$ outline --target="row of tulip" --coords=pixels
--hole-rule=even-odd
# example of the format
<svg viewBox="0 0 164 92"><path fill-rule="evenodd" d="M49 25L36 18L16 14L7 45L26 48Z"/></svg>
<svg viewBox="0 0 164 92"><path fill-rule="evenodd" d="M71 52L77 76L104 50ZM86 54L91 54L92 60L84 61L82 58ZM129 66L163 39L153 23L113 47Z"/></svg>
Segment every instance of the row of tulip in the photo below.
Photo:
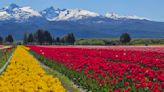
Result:
<svg viewBox="0 0 164 92"><path fill-rule="evenodd" d="M58 64L57 68L60 64L64 66L59 69L60 70L66 67L65 71L62 72L74 81L78 82L79 85L82 85L86 87L85 83L89 83L88 88L90 90L97 90L94 92L106 92L110 91L119 92L125 91L123 92L160 92L164 91L164 78L163 67L164 53L160 52L144 51L136 51L123 49L123 50L106 49L87 48L62 48L55 46L57 47L52 48L36 46L29 46L32 50L43 56L44 56L49 59L54 61L54 63ZM155 67L159 69L152 69L149 67ZM96 84L95 89L94 89L92 85L95 85L96 82Z"/></svg>
<svg viewBox="0 0 164 92"><path fill-rule="evenodd" d="M163 50L164 47L162 46L100 46L96 45L96 46L91 45L93 46L87 45L89 46L85 45L86 46L81 45L71 46L72 45L68 46L62 46L50 45L52 46L48 46L48 48L84 48L93 49L91 48L98 49L106 49L121 50L135 51L139 51L152 52L164 52L164 48ZM36 45L39 47L45 47L47 46L41 45Z"/></svg>
<svg viewBox="0 0 164 92"><path fill-rule="evenodd" d="M61 83L58 78L54 78L53 76L47 75L43 69L41 67L37 60L32 56L28 53L28 48L22 46L18 46L14 52L12 57L10 63L7 68L2 74L0 77L0 92L65 92L65 90L61 84Z"/></svg>
<svg viewBox="0 0 164 92"><path fill-rule="evenodd" d="M100 57L104 59L118 62L121 61L121 62L132 63L138 64L144 66L151 67L153 69L159 69L164 67L164 47L147 47L128 47L128 48L124 46L122 47L112 47L104 48L106 47L98 48L100 49L94 48L94 49L88 46L87 49L83 47L83 49L79 48L75 48L63 46L61 47L54 46L54 48L63 48L62 50L65 51L66 49L66 53L77 54L79 54L85 56ZM50 46L50 47L46 49L50 49L53 48L53 47ZM71 51L74 50L74 52ZM69 49L70 48L72 49Z"/></svg>

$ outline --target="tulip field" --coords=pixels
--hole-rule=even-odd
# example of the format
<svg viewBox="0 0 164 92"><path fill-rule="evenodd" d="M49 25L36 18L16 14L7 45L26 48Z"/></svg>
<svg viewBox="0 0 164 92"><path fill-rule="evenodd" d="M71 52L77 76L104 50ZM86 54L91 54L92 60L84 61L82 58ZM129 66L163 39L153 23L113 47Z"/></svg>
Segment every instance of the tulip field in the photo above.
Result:
<svg viewBox="0 0 164 92"><path fill-rule="evenodd" d="M15 47L11 46L7 48L0 49L0 62L4 61L0 65L0 69L4 67L5 62L9 61L9 63L0 75L0 92L164 92L164 47L160 46L58 46L54 45L50 46L38 45L30 45L26 46L17 46ZM77 88L82 89L82 91L70 91L67 87L62 80L54 75L48 74L44 67L44 65L55 71L68 78ZM5 56L4 52L9 54Z"/></svg>
<svg viewBox="0 0 164 92"><path fill-rule="evenodd" d="M7 67L5 71L0 75L0 92L65 92L65 90L61 84L61 83L58 78L54 78L53 76L49 75L46 74L46 73L41 67L38 61L30 55L28 51L29 49L23 46L18 46L14 52L10 61L10 63Z"/></svg>
<svg viewBox="0 0 164 92"><path fill-rule="evenodd" d="M147 47L137 46L139 47L131 46L120 46L116 47L94 46L28 46L32 51L36 53L37 57L38 58L45 61L44 63L49 66L55 69L66 76L76 84L85 89L92 92L164 92L164 47L157 46L155 47Z"/></svg>

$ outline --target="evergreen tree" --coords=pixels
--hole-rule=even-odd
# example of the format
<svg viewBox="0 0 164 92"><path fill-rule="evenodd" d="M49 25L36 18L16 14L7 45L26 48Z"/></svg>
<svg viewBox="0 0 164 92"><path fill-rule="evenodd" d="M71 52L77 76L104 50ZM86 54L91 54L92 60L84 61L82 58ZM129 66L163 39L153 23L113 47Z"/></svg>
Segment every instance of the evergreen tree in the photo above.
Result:
<svg viewBox="0 0 164 92"><path fill-rule="evenodd" d="M74 33L70 33L63 36L65 37L62 38L64 42L65 43L70 44L74 44L75 40L75 38L73 34Z"/></svg>
<svg viewBox="0 0 164 92"><path fill-rule="evenodd" d="M26 44L28 43L28 34L26 32L24 35L23 43Z"/></svg>
<svg viewBox="0 0 164 92"><path fill-rule="evenodd" d="M58 43L60 42L60 38L58 36L56 39L57 44Z"/></svg>
<svg viewBox="0 0 164 92"><path fill-rule="evenodd" d="M30 33L28 37L27 41L30 43L34 42L34 38L32 33Z"/></svg>
<svg viewBox="0 0 164 92"><path fill-rule="evenodd" d="M5 39L6 42L13 43L14 39L13 39L12 35L8 35Z"/></svg>
<svg viewBox="0 0 164 92"><path fill-rule="evenodd" d="M131 41L131 38L129 34L127 33L123 33L120 37L120 41L121 43L125 43L125 44Z"/></svg>
<svg viewBox="0 0 164 92"><path fill-rule="evenodd" d="M44 37L44 31L41 29L39 29L35 34L35 38L37 43L42 44L43 44L45 38Z"/></svg>
<svg viewBox="0 0 164 92"><path fill-rule="evenodd" d="M4 43L3 42L3 37L0 36L0 44Z"/></svg>
<svg viewBox="0 0 164 92"><path fill-rule="evenodd" d="M43 39L44 37L44 42L47 43L52 44L53 40L52 36L51 35L48 31L46 31L45 30L44 35Z"/></svg>
<svg viewBox="0 0 164 92"><path fill-rule="evenodd" d="M75 42L75 37L73 33L70 33L70 43L74 44L73 43Z"/></svg>
<svg viewBox="0 0 164 92"><path fill-rule="evenodd" d="M60 43L66 43L65 40L65 38L63 36L60 40Z"/></svg>

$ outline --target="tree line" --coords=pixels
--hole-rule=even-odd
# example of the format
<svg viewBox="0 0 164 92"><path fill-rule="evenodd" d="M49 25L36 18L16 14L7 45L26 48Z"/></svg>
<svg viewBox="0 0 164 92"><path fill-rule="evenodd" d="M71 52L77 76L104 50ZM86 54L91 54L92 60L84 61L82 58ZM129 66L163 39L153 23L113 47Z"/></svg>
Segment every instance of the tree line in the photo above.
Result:
<svg viewBox="0 0 164 92"><path fill-rule="evenodd" d="M36 32L30 33L24 33L23 42L23 44L38 44L42 45L43 44L48 44L46 45L50 44L63 45L67 44L66 45L80 44L83 45L83 44L88 45L96 45L94 44L101 45L113 45L113 44L117 45L122 44L126 44L130 42L131 40L131 36L127 33L125 33L121 34L119 41L109 42L111 41L107 41L95 40L97 41L91 40L92 41L88 40L76 40L76 39L73 33L69 33L64 35L65 36L60 37L56 37L52 36L50 32L42 29L38 29ZM5 37L4 38L0 36L0 44L12 44L14 41L13 37L10 34Z"/></svg>
<svg viewBox="0 0 164 92"><path fill-rule="evenodd" d="M0 44L7 43L8 44L12 44L14 41L13 37L11 37L13 36L9 34L8 36L7 34L7 36L3 38L4 37L0 36Z"/></svg>
<svg viewBox="0 0 164 92"><path fill-rule="evenodd" d="M36 31L37 32L27 34L27 33L24 34L24 38L23 43L26 44L41 44L39 45L46 44L53 44L62 45L66 44L66 45L70 44L71 45L75 44L76 39L73 33L70 33L66 34L62 37L58 37L54 38L51 34L50 32L40 29ZM130 42L131 41L131 37L130 34L126 33L122 33L120 37L118 45L119 44L126 44ZM91 44L89 43L87 44L85 45L87 45ZM108 42L107 43L108 45Z"/></svg>
<svg viewBox="0 0 164 92"><path fill-rule="evenodd" d="M24 35L23 44L41 44L39 45L46 44L74 44L76 39L75 38L74 34L72 33L65 34L63 37L56 37L56 38L52 36L50 32L45 30L40 29L35 32L33 33L25 33Z"/></svg>

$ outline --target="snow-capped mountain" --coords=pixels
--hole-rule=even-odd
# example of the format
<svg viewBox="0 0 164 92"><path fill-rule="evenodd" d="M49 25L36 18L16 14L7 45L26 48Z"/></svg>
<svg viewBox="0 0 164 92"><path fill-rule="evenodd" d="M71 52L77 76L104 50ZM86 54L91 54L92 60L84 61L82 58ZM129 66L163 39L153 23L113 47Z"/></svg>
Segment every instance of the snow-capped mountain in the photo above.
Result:
<svg viewBox="0 0 164 92"><path fill-rule="evenodd" d="M112 12L111 13L107 13L106 12L105 17L114 19L118 20L116 19L136 19L143 20L148 18L140 17L135 15L131 16L122 16Z"/></svg>
<svg viewBox="0 0 164 92"><path fill-rule="evenodd" d="M11 20L16 20L14 21L19 22L28 21L28 19L33 18L43 18L49 21L73 21L85 19L90 18L107 18L116 20L121 19L137 19L142 20L146 18L135 16L121 16L115 13L108 13L104 15L101 15L97 13L82 9L60 9L58 8L56 9L53 7L48 8L41 11L40 12L35 10L28 6L19 6L15 4L10 4L10 5L1 9L0 10L0 21ZM99 20L98 23L102 22L104 21Z"/></svg>
<svg viewBox="0 0 164 92"><path fill-rule="evenodd" d="M48 20L51 21L67 21L71 20L71 21L75 20L79 20L85 18L91 17L95 17L99 16L99 14L89 11L81 9L56 9L53 7L51 7L46 9L42 11L41 12L41 13L43 16L44 17Z"/></svg>
<svg viewBox="0 0 164 92"><path fill-rule="evenodd" d="M42 16L46 18L46 19L50 21L57 17L61 11L60 9L56 9L53 7L49 7L51 8L48 8L40 12Z"/></svg>
<svg viewBox="0 0 164 92"><path fill-rule="evenodd" d="M152 21L146 18L135 16L122 16L115 13L108 13L104 15L103 15L93 12L87 10L79 9L60 9L52 7L45 9L42 11L37 11L28 6L19 6L15 4L12 4L8 6L1 9L0 10L0 35L4 35L11 34L17 39L21 40L23 38L23 34L26 32L32 32L37 30L38 29L44 29L50 31L56 37L70 32L74 33L76 37L83 38L104 38L119 37L120 35L121 34L125 32L129 33L133 37L145 37L152 38L150 37L164 38L164 22L160 22Z"/></svg>
<svg viewBox="0 0 164 92"><path fill-rule="evenodd" d="M46 9L42 11L41 12L41 13L43 16L44 17L48 20L51 21L71 21L84 19L88 18L101 17L108 18L116 20L121 19L136 19L143 20L148 18L140 17L135 15L131 16L125 16L119 15L115 13L111 12L113 13L106 13L105 15L101 15L97 13L86 10L80 9L56 9L53 7L51 7Z"/></svg>
<svg viewBox="0 0 164 92"><path fill-rule="evenodd" d="M0 21L9 20L13 20L19 22L26 21L30 18L35 17L42 17L42 16L39 12L32 9L31 7L27 6L21 7L15 4L12 4L8 6L1 9L0 10Z"/></svg>
<svg viewBox="0 0 164 92"><path fill-rule="evenodd" d="M99 16L99 14L85 10L79 9L65 9L65 10L60 12L59 15L54 19L58 21L63 20L79 20L85 18L91 17L95 17Z"/></svg>

